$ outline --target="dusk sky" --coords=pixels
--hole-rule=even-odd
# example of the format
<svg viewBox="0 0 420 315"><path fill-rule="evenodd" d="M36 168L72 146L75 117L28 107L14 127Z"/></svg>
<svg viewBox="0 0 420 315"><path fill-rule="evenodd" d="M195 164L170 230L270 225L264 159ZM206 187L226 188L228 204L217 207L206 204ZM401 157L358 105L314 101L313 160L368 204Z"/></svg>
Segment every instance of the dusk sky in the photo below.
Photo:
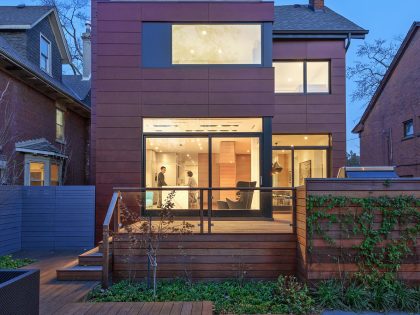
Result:
<svg viewBox="0 0 420 315"><path fill-rule="evenodd" d="M370 30L366 38L367 41L372 41L379 38L391 40L399 36L405 36L412 23L420 20L420 0L402 0L398 1L392 0L325 0L327 6L364 28ZM364 103L352 103L349 96L353 90L354 86L350 80L347 80L347 143L347 151L353 150L359 153L359 143L357 135L352 134L351 130L358 121L362 114L364 109ZM356 54L357 46L361 44L363 40L353 40L350 48L347 54L347 65L352 65L356 59ZM29 0L1 0L1 5L15 5L23 3L30 5L34 5L37 1ZM309 0L275 0L276 5L289 4L307 4Z"/></svg>

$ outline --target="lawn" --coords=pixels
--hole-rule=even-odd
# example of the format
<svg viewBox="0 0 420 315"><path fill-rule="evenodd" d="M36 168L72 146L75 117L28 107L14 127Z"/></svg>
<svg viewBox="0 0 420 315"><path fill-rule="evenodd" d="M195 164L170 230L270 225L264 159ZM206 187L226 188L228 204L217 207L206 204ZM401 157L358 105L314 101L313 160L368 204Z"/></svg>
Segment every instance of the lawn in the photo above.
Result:
<svg viewBox="0 0 420 315"><path fill-rule="evenodd" d="M91 292L89 299L98 302L113 301L213 301L217 315L230 313L239 314L309 314L328 309L351 311L388 311L393 310L414 313L420 313L420 288L411 288L396 280L383 277L368 280L340 281L325 281L320 283L315 287L309 288L292 277L279 277L278 281L242 281L202 282L192 283L182 280L165 281L159 282L156 297L153 296L153 290L147 288L146 284L142 282L137 283L125 281L115 284L109 289L104 291L98 288Z"/></svg>
<svg viewBox="0 0 420 315"><path fill-rule="evenodd" d="M0 269L15 269L20 268L24 266L28 265L34 262L34 260L26 258L20 259L14 258L10 255L5 255L7 256L0 256Z"/></svg>

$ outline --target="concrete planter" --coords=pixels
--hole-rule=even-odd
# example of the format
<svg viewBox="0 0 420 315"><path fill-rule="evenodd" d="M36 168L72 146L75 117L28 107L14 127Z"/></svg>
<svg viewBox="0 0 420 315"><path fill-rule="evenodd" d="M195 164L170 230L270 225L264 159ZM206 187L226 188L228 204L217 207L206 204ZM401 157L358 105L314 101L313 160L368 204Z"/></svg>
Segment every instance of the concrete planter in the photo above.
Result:
<svg viewBox="0 0 420 315"><path fill-rule="evenodd" d="M0 313L5 314L18 314L39 315L39 300L40 278L40 274L39 270L18 270L0 269Z"/></svg>

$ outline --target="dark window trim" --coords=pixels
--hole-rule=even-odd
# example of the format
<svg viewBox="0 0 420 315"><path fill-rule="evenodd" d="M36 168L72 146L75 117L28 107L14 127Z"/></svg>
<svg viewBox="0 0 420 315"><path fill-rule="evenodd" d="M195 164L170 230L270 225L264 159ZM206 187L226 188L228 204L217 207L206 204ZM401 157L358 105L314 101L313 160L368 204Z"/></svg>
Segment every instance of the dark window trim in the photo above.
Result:
<svg viewBox="0 0 420 315"><path fill-rule="evenodd" d="M408 119L402 123L403 125L403 136L402 140L407 140L411 139L415 137L414 126L414 120L412 119ZM406 134L406 127L408 123L411 123L413 129L413 133L411 134Z"/></svg>
<svg viewBox="0 0 420 315"><path fill-rule="evenodd" d="M324 59L273 59L273 69L274 67L274 63L287 62L303 62L303 92L276 92L274 85L274 91L275 95L332 95L332 72L331 59L327 59L323 58ZM328 62L328 92L307 92L307 62ZM274 79L275 82L275 76Z"/></svg>

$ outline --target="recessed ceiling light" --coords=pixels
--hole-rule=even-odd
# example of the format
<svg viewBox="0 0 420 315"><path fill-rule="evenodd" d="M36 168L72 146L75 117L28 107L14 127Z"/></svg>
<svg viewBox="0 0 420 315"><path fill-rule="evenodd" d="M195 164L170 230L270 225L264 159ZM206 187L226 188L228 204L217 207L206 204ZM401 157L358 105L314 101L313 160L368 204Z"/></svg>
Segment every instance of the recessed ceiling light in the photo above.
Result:
<svg viewBox="0 0 420 315"><path fill-rule="evenodd" d="M157 147L155 147L155 150L159 150L159 148Z"/></svg>
<svg viewBox="0 0 420 315"><path fill-rule="evenodd" d="M308 140L308 137L306 136L305 135L304 140Z"/></svg>
<svg viewBox="0 0 420 315"><path fill-rule="evenodd" d="M201 31L202 36L203 35L207 35L207 31L206 30L202 30L204 31Z"/></svg>

